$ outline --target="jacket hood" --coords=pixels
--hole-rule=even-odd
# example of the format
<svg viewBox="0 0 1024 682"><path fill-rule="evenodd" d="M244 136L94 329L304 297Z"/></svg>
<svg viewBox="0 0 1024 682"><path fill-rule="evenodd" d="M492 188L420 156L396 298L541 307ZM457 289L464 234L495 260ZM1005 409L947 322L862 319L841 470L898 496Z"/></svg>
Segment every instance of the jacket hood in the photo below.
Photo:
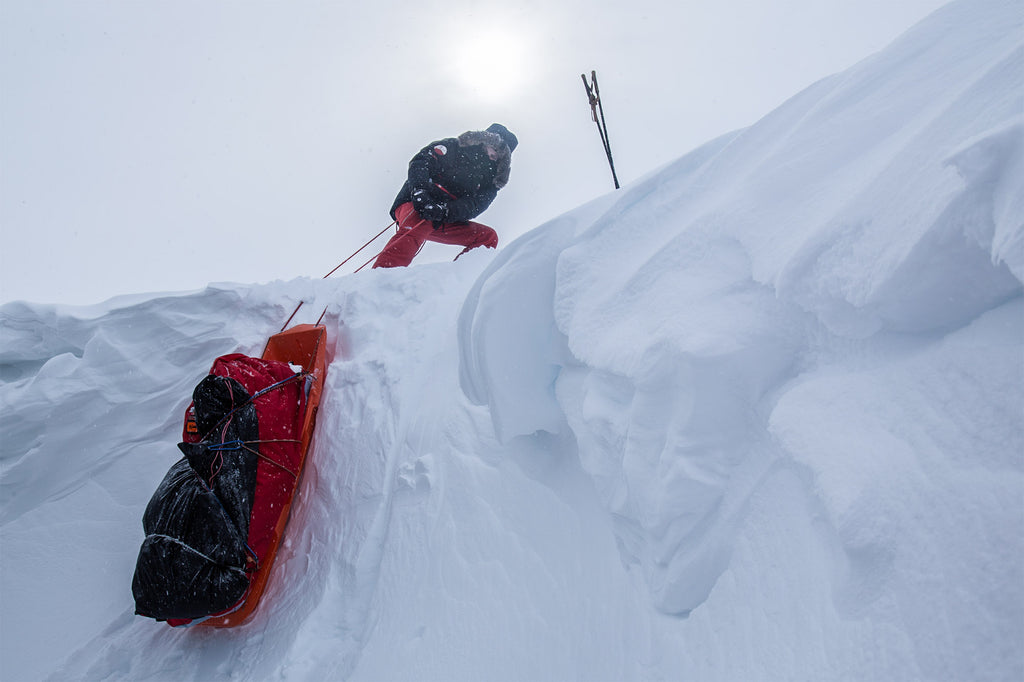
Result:
<svg viewBox="0 0 1024 682"><path fill-rule="evenodd" d="M498 152L497 169L493 184L499 189L503 188L507 183L510 175L511 151L501 136L497 133L485 131L468 131L463 133L457 138L460 147L466 147L480 145L490 145Z"/></svg>

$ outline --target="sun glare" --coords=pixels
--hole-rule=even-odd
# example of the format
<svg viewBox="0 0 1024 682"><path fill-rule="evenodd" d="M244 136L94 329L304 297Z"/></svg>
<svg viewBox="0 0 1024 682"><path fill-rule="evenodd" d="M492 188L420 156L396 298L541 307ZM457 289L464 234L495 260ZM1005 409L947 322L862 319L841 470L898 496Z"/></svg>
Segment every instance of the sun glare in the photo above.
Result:
<svg viewBox="0 0 1024 682"><path fill-rule="evenodd" d="M520 91L532 66L532 60L523 35L511 29L498 29L487 31L478 31L458 49L454 62L455 75L459 84L481 99L492 101L515 95Z"/></svg>

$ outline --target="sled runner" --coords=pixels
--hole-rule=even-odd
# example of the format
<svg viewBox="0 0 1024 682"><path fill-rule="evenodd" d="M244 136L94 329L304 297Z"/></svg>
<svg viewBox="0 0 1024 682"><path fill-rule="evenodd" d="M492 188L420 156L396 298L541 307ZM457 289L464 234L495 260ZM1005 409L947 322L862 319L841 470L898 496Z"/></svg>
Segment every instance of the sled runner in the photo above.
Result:
<svg viewBox="0 0 1024 682"><path fill-rule="evenodd" d="M312 439L327 364L324 326L301 325L270 337L261 359L234 353L215 359L209 375L196 387L186 416L180 448L185 456L171 468L148 504L143 520L146 538L140 551L133 583L137 614L166 621L173 626L195 624L229 628L247 621L260 602L286 525Z"/></svg>

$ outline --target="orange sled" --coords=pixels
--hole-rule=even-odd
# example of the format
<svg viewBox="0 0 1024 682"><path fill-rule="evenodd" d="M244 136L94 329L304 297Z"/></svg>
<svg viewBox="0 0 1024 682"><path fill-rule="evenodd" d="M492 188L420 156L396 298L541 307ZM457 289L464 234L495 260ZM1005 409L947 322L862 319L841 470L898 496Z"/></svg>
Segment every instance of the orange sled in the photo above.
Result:
<svg viewBox="0 0 1024 682"><path fill-rule="evenodd" d="M262 355L263 359L283 362L301 366L311 378L301 420L298 468L292 480L290 493L269 533L258 567L252 575L249 588L241 605L226 615L213 616L196 624L214 627L232 627L243 623L248 620L258 606L266 585L287 523L295 492L297 491L315 428L317 414L327 368L325 326L304 324L271 336Z"/></svg>

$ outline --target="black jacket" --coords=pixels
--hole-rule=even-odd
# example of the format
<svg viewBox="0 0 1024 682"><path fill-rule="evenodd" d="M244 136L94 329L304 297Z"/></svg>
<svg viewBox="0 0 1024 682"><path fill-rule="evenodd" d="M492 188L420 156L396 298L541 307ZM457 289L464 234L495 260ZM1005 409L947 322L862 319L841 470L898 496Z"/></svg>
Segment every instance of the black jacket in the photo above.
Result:
<svg viewBox="0 0 1024 682"><path fill-rule="evenodd" d="M511 151L497 134L484 131L469 131L456 138L448 138L433 142L415 155L409 164L408 177L389 211L394 219L397 207L412 200L412 193L421 189L428 191L432 203L448 205L448 223L466 222L479 215L492 203L498 190L508 182ZM489 144L498 151L498 159L491 162L484 147Z"/></svg>

